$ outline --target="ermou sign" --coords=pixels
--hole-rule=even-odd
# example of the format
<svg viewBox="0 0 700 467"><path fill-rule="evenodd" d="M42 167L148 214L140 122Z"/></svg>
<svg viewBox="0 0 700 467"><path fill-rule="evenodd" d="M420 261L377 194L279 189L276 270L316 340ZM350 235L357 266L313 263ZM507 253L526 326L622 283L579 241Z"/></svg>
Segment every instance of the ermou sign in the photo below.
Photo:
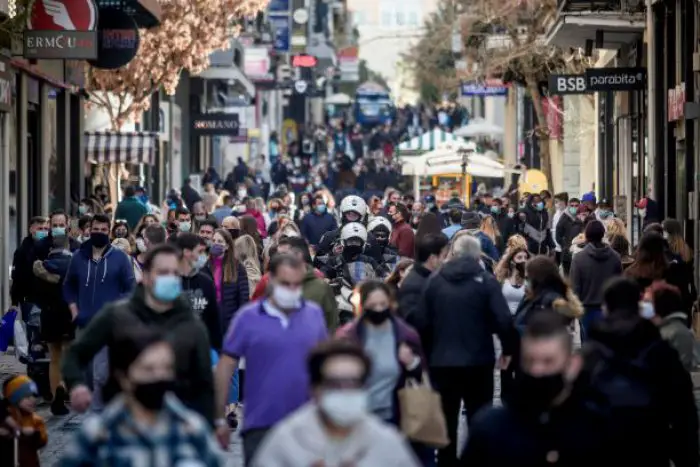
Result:
<svg viewBox="0 0 700 467"><path fill-rule="evenodd" d="M27 21L27 28L24 32L24 57L34 59L82 59L89 60L96 59L98 54L97 41L97 8L93 0L35 0L32 4L32 8Z"/></svg>
<svg viewBox="0 0 700 467"><path fill-rule="evenodd" d="M240 126L238 114L201 114L193 116L191 126L192 130L196 136L238 136Z"/></svg>
<svg viewBox="0 0 700 467"><path fill-rule="evenodd" d="M104 69L117 69L129 63L135 56L138 50L140 39L137 25L133 17L121 9L108 7L99 9L98 36L98 59L88 61L93 67Z"/></svg>

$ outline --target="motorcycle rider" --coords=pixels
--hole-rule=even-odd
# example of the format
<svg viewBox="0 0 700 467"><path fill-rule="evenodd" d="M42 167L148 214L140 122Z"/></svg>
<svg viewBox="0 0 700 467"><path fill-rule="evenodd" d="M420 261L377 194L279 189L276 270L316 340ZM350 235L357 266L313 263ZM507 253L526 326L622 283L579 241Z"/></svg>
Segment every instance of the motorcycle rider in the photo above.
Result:
<svg viewBox="0 0 700 467"><path fill-rule="evenodd" d="M327 255L334 256L340 252L341 248L341 244L340 239L342 228L349 223L357 222L366 225L366 220L368 208L364 200L360 196L350 195L343 198L340 204L339 209L341 218L339 228L325 233L322 237L316 250L316 258L322 257ZM377 263L381 260L379 253L375 247L377 242L373 234L368 234L365 240L366 250L367 255L371 256ZM323 265L316 260L314 266L320 269Z"/></svg>
<svg viewBox="0 0 700 467"><path fill-rule="evenodd" d="M332 255L321 269L327 279L342 279L348 281L352 286L367 279L384 277L389 272L373 258L363 253L368 237L368 231L361 222L351 222L342 226L340 234L340 253Z"/></svg>
<svg viewBox="0 0 700 467"><path fill-rule="evenodd" d="M389 245L389 240L392 230L391 222L382 216L378 216L371 219L368 224L367 229L369 234L373 234L376 239L377 243L375 248L378 250L375 255L371 255L367 252L370 257L380 256L379 264L391 273L399 261L399 256L397 250L393 247Z"/></svg>

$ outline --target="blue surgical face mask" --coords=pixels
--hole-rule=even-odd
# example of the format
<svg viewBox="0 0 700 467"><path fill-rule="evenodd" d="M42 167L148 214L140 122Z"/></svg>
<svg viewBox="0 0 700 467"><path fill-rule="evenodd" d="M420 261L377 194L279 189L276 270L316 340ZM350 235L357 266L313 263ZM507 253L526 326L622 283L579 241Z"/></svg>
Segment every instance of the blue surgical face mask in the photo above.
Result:
<svg viewBox="0 0 700 467"><path fill-rule="evenodd" d="M324 205L317 205L315 208L318 213L322 214L326 212L326 206Z"/></svg>
<svg viewBox="0 0 700 467"><path fill-rule="evenodd" d="M602 219L606 219L610 217L611 216L611 212L606 210L602 210L600 211L599 212L599 217Z"/></svg>
<svg viewBox="0 0 700 467"><path fill-rule="evenodd" d="M179 230L182 232L189 232L191 229L191 223L188 221L183 221L179 223Z"/></svg>
<svg viewBox="0 0 700 467"><path fill-rule="evenodd" d="M643 318L648 320L654 318L655 314L655 310L652 303L651 303L647 301L644 301L640 303L640 316Z"/></svg>
<svg viewBox="0 0 700 467"><path fill-rule="evenodd" d="M181 278L175 275L165 275L156 277L152 293L155 299L161 302L171 302L178 298L182 291Z"/></svg>
<svg viewBox="0 0 700 467"><path fill-rule="evenodd" d="M47 237L48 236L48 232L44 230L37 230L39 231L35 231L33 235L34 239L39 240L41 240Z"/></svg>
<svg viewBox="0 0 700 467"><path fill-rule="evenodd" d="M206 255L202 254L194 261L193 266L195 269L199 269L203 268L206 264L208 259Z"/></svg>
<svg viewBox="0 0 700 467"><path fill-rule="evenodd" d="M59 236L65 236L66 234L66 228L64 227L55 227L51 229L52 236L56 237Z"/></svg>
<svg viewBox="0 0 700 467"><path fill-rule="evenodd" d="M88 207L84 205L80 205L78 208L79 214L83 215L87 213L88 211Z"/></svg>
<svg viewBox="0 0 700 467"><path fill-rule="evenodd" d="M569 207L568 210L571 215L574 216L577 214L578 209L575 207Z"/></svg>
<svg viewBox="0 0 700 467"><path fill-rule="evenodd" d="M497 206L492 206L490 209L490 210L493 214L497 214L500 213L500 208Z"/></svg>
<svg viewBox="0 0 700 467"><path fill-rule="evenodd" d="M544 209L544 203L541 201L535 205L536 209L540 211Z"/></svg>

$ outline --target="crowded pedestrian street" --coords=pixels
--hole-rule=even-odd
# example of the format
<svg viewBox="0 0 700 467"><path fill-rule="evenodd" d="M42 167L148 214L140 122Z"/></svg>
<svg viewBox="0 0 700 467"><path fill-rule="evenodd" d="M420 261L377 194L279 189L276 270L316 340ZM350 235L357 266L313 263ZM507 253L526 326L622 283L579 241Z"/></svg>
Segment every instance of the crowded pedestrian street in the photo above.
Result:
<svg viewBox="0 0 700 467"><path fill-rule="evenodd" d="M569 0L381 0L23 0L0 2L0 320L0 467L589 467L593 466L700 467L700 180L700 79L700 4L694 0L590 3Z"/></svg>

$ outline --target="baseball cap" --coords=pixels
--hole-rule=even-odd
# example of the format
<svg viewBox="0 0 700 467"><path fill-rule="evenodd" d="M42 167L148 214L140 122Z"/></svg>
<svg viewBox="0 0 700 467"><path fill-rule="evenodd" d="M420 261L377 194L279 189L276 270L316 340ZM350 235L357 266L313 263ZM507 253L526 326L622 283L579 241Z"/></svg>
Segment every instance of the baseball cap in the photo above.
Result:
<svg viewBox="0 0 700 467"><path fill-rule="evenodd" d="M594 193L594 192L591 191L582 195L581 200L581 202L591 202L595 204L596 202L596 197Z"/></svg>

